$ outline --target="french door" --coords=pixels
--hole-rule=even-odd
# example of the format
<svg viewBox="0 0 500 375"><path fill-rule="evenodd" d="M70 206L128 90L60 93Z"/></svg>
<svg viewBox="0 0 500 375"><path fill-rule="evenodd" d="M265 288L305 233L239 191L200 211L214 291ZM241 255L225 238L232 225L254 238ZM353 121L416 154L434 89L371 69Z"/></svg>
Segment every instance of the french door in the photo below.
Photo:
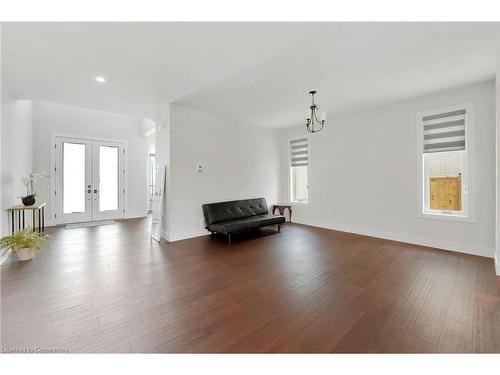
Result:
<svg viewBox="0 0 500 375"><path fill-rule="evenodd" d="M55 201L57 223L66 223L123 218L123 182L124 166L123 161L124 143L85 139L62 137L55 137L56 162Z"/></svg>

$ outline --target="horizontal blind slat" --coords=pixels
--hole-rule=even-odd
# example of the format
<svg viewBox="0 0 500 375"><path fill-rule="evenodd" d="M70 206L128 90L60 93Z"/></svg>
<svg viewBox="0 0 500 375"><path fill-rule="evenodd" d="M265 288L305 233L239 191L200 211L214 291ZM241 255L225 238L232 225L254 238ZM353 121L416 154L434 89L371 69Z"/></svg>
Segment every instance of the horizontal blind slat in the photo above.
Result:
<svg viewBox="0 0 500 375"><path fill-rule="evenodd" d="M445 129L454 126L464 126L465 124L465 119L460 119L462 120L457 120L446 122L441 122L427 125L424 121L424 130L429 130L440 129L444 128Z"/></svg>
<svg viewBox="0 0 500 375"><path fill-rule="evenodd" d="M423 117L423 119L424 121L442 118L447 118L452 116L461 115L465 115L466 112L465 109L463 109L461 110L454 111L438 114L436 114L428 116Z"/></svg>
<svg viewBox="0 0 500 375"><path fill-rule="evenodd" d="M308 166L308 139L298 139L290 141L290 154L291 166Z"/></svg>
<svg viewBox="0 0 500 375"><path fill-rule="evenodd" d="M450 132L454 131L463 130L465 129L465 126L463 125L459 126L452 126L448 128L442 128L438 129L426 130L424 131L424 135L435 134L446 132L450 131Z"/></svg>
<svg viewBox="0 0 500 375"><path fill-rule="evenodd" d="M427 153L460 150L464 150L466 147L465 110L459 110L422 117L423 127L423 152Z"/></svg>
<svg viewBox="0 0 500 375"><path fill-rule="evenodd" d="M444 151L443 149L447 148L447 151L456 150L461 150L465 149L465 141L455 141L453 142L445 142L441 143L429 144L424 145L424 152L440 152Z"/></svg>
<svg viewBox="0 0 500 375"><path fill-rule="evenodd" d="M453 121L465 119L465 115L456 115L448 117L428 120L423 120L423 121L426 125L430 125L438 123L451 122Z"/></svg>
<svg viewBox="0 0 500 375"><path fill-rule="evenodd" d="M424 140L438 139L442 138L455 137L460 136L464 138L465 138L465 129L461 130L454 131L439 133L425 134L424 136Z"/></svg>

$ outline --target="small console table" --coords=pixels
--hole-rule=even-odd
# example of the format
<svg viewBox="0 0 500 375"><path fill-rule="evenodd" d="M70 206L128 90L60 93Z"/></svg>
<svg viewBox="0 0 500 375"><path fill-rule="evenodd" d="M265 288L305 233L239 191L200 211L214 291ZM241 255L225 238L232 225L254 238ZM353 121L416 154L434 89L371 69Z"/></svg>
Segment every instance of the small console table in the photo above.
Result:
<svg viewBox="0 0 500 375"><path fill-rule="evenodd" d="M46 203L44 202L42 203L36 203L30 206L19 205L11 207L7 209L10 217L10 222L12 234L14 234L17 227L17 230L25 229L25 225L27 220L25 215L26 211L31 211L32 226L32 230L41 233L45 233L45 221L44 216Z"/></svg>
<svg viewBox="0 0 500 375"><path fill-rule="evenodd" d="M289 213L289 222L292 222L292 208L291 204L287 203L275 203L277 204L273 204L272 210L272 214L274 214L276 210L278 210L280 215L284 215L285 208L286 209L288 209Z"/></svg>

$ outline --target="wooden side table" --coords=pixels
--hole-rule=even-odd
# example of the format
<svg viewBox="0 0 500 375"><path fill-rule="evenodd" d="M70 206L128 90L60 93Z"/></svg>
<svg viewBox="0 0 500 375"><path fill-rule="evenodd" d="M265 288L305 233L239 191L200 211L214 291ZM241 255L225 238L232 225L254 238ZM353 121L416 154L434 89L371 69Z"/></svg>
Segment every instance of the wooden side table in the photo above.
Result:
<svg viewBox="0 0 500 375"><path fill-rule="evenodd" d="M32 226L32 230L41 233L45 233L45 221L44 216L46 203L44 202L42 203L36 203L30 206L19 205L11 207L7 209L10 217L12 234L14 234L17 226L17 230L25 229L26 219L25 211L31 211Z"/></svg>
<svg viewBox="0 0 500 375"><path fill-rule="evenodd" d="M276 203L278 204L273 204L272 210L272 214L274 214L276 210L278 210L280 215L284 215L285 208L286 209L288 209L289 213L289 222L292 222L292 208L291 204L283 203Z"/></svg>

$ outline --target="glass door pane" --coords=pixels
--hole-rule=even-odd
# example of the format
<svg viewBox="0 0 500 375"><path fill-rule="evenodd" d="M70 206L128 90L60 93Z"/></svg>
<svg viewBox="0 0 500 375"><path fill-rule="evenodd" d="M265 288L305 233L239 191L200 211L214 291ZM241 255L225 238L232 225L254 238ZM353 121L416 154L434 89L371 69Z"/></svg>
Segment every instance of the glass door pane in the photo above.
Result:
<svg viewBox="0 0 500 375"><path fill-rule="evenodd" d="M82 213L86 211L86 144L64 142L63 147L63 213Z"/></svg>
<svg viewBox="0 0 500 375"><path fill-rule="evenodd" d="M119 196L119 148L114 146L105 146L99 145L99 211L114 211L118 210Z"/></svg>

